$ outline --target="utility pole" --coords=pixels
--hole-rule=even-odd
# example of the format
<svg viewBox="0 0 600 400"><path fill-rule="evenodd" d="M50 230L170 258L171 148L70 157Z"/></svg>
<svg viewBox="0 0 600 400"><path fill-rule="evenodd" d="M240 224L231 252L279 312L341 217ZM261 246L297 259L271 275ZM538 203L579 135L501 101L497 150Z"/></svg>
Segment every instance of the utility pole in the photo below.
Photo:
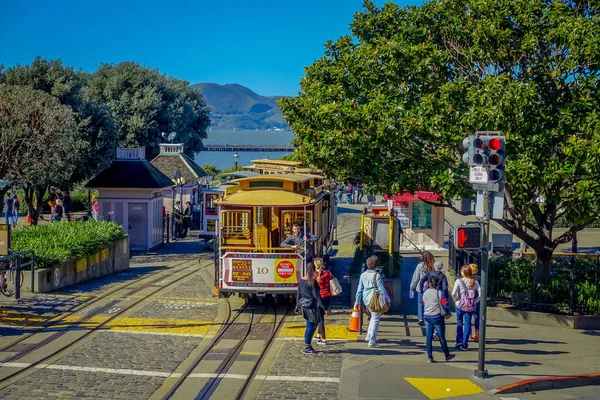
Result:
<svg viewBox="0 0 600 400"><path fill-rule="evenodd" d="M487 314L487 304L489 273L490 225L490 219L503 219L506 149L506 138L495 131L478 132L464 139L463 144L464 148L468 150L463 156L463 162L470 166L469 180L477 194L476 214L480 227L480 245L481 259L479 268L481 276L480 292L480 318L478 360L477 370L473 374L479 378L485 378L489 375L485 367L485 357ZM464 247L468 237L467 227L458 227L455 233L458 248ZM462 228L462 235L457 235Z"/></svg>

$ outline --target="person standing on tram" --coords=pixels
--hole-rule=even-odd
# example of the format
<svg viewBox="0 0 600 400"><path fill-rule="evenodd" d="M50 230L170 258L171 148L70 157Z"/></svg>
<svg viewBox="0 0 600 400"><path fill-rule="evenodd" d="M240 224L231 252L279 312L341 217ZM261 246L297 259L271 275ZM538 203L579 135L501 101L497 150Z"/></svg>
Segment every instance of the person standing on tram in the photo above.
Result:
<svg viewBox="0 0 600 400"><path fill-rule="evenodd" d="M311 263L313 259L314 255L314 245L320 238L310 233L303 234L300 227L300 224L296 223L293 223L292 228L292 234L285 239L281 244L280 247L301 250L305 249L305 253L306 263Z"/></svg>

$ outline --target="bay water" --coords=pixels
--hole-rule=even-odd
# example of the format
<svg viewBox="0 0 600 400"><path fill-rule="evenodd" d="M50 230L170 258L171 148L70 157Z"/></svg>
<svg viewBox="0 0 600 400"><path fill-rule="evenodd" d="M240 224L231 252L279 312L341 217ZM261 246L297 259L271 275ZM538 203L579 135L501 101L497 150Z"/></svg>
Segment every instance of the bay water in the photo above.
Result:
<svg viewBox="0 0 600 400"><path fill-rule="evenodd" d="M291 145L294 135L292 131L209 131L207 139L203 140L204 145L217 145L221 144L236 145ZM222 170L227 169L235 165L234 160L234 152L224 151L204 151L195 155L194 160L200 166L211 164ZM289 152L271 152L249 151L237 151L239 158L238 167L251 165L253 160L266 158L275 159L279 159L285 155L290 154Z"/></svg>

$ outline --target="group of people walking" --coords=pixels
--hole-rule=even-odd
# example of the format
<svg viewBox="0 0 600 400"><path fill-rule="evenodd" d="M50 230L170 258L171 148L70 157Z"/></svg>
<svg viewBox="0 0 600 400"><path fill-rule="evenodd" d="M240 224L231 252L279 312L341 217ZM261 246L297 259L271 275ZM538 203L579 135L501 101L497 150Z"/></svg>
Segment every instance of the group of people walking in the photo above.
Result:
<svg viewBox="0 0 600 400"><path fill-rule="evenodd" d="M354 183L356 184L348 183L345 188L341 182L338 186L338 201L339 203L343 202L344 198L344 194L346 194L346 201L348 204L361 203L364 196L363 184L359 183Z"/></svg>
<svg viewBox="0 0 600 400"><path fill-rule="evenodd" d="M18 218L20 206L20 201L16 193L12 194L8 192L4 201L5 221L6 225L11 225L14 227L16 227L18 223Z"/></svg>
<svg viewBox="0 0 600 400"><path fill-rule="evenodd" d="M443 263L435 261L434 257L429 251L424 251L421 259L414 272L410 286L411 299L417 293L418 320L417 325L426 327L426 350L429 363L436 363L433 353L433 340L439 340L446 362L456 357L450 351L446 337L446 320L451 317L448 280L443 271ZM317 353L312 346L313 337L317 331L316 344L327 344L324 319L329 314L331 299L330 282L334 275L324 269L323 260L317 257L313 263L307 264L307 272L300 282L298 288L296 313L302 315L306 321L303 353L308 354ZM455 281L451 294L455 304L457 327L455 349L464 351L468 350L470 340L478 341L479 333L479 304L481 289L479 285L478 269L476 264L463 265L460 271L461 276ZM365 339L370 347L375 348L380 347L377 341L377 334L382 313L370 308L372 296L381 296L387 304L388 309L391 300L384 286L383 279L377 268L379 259L375 256L366 259L366 270L361 274L355 299L357 304L364 303L370 311L369 325Z"/></svg>
<svg viewBox="0 0 600 400"><path fill-rule="evenodd" d="M429 363L435 362L433 355L433 339L440 340L441 347L447 362L455 357L449 350L445 333L445 320L451 317L449 306L448 280L442 271L444 265L440 262L435 262L434 256L429 251L424 251L420 262L415 269L410 286L410 298L414 297L414 292L417 293L418 320L417 324L426 327L426 346ZM477 274L478 270L476 263L462 266L460 271L461 276L456 280L451 294L455 304L457 327L455 348L467 352L471 336L472 319L475 329L472 339L477 342L479 338L479 304L481 291Z"/></svg>

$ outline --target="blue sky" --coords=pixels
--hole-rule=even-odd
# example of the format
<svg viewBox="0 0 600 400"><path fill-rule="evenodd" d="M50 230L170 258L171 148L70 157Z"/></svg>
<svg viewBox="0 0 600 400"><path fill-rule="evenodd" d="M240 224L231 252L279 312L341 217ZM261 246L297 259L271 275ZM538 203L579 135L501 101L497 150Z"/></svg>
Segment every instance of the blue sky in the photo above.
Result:
<svg viewBox="0 0 600 400"><path fill-rule="evenodd" d="M61 58L66 65L92 71L102 63L116 63L124 61L135 61L165 73L192 82L240 83L263 95L297 95L304 68L323 55L325 42L349 33L349 25L356 11L362 9L362 0L228 0L206 1L109 0L99 1L64 0L1 0L0 23L0 62L6 67L18 64L29 64L37 55L50 59Z"/></svg>

